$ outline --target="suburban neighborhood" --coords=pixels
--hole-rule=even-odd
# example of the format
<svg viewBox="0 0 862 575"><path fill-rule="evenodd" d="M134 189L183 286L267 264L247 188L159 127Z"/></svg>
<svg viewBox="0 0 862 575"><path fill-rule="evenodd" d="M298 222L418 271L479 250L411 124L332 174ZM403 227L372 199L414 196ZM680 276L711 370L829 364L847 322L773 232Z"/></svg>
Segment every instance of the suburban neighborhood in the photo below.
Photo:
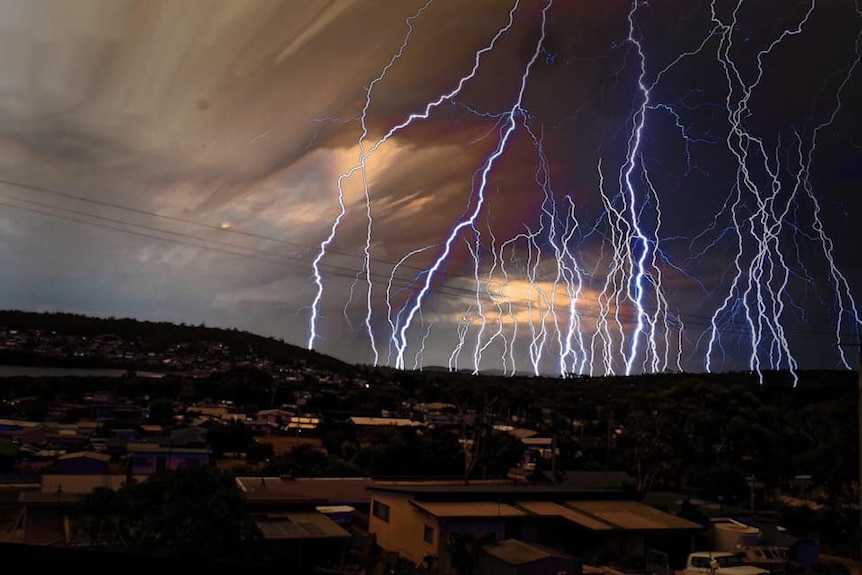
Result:
<svg viewBox="0 0 862 575"><path fill-rule="evenodd" d="M90 357L114 372L80 376L71 367L62 376L6 375L0 411L0 542L65 549L161 549L170 530L182 554L213 545L212 555L249 563L264 557L297 573L535 574L706 573L725 555L756 570L748 573L845 571L834 536L806 531L780 508L804 515L829 508L828 485L805 473L771 484L763 471L739 490L673 486L675 474L659 475L664 456L649 452L662 422L647 430L635 411L625 419L598 408L575 412L559 401L549 403L527 393L477 391L453 375L388 373L361 367L336 371L305 360L276 361L268 357L237 353L217 339L170 343L157 352L150 343L109 334L90 336L0 329L2 349L38 359ZM183 513L195 526L191 532L174 532ZM158 513L145 521L162 525L156 533L140 517ZM231 511L209 516L222 506Z"/></svg>

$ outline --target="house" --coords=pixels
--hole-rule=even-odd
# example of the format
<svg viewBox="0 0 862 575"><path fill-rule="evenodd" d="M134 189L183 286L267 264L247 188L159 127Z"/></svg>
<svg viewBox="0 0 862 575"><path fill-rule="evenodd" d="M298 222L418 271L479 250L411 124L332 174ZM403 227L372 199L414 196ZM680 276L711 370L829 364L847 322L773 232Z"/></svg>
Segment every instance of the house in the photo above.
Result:
<svg viewBox="0 0 862 575"><path fill-rule="evenodd" d="M78 421L76 425L78 434L85 437L92 437L96 432L100 426L98 422L86 420Z"/></svg>
<svg viewBox="0 0 862 575"><path fill-rule="evenodd" d="M403 427L419 427L423 424L406 418L382 417L351 417L349 420L352 424L358 427L373 427L371 428L388 426Z"/></svg>
<svg viewBox="0 0 862 575"><path fill-rule="evenodd" d="M351 534L328 517L312 508L255 517L253 521L262 535L263 551L270 561L278 562L280 567L287 567L288 572L297 573L312 573L314 569L329 565L336 566L342 564L349 546Z"/></svg>
<svg viewBox="0 0 862 575"><path fill-rule="evenodd" d="M410 561L446 572L452 566L449 548L450 537L457 534L468 534L490 543L510 538L551 547L597 565L612 558L626 556L642 557L647 549L659 549L671 554L690 551L693 542L692 536L701 526L632 500L624 489L588 489L550 485L520 485L503 481L477 482L466 485L456 482L377 483L369 487L372 497L369 531L384 550L397 553Z"/></svg>
<svg viewBox="0 0 862 575"><path fill-rule="evenodd" d="M40 492L46 494L59 493L83 495L90 493L98 487L108 488L116 491L131 478L126 474L76 475L42 474ZM146 480L146 476L131 476L137 481L142 482Z"/></svg>
<svg viewBox="0 0 862 575"><path fill-rule="evenodd" d="M159 436L163 434L164 430L163 426L155 424L144 424L140 426L140 428L142 437L150 437Z"/></svg>
<svg viewBox="0 0 862 575"><path fill-rule="evenodd" d="M115 458L125 454L126 452L126 447L129 442L128 440L114 437L110 438L101 438L91 437L87 445L87 451L93 451L99 453L103 453Z"/></svg>
<svg viewBox="0 0 862 575"><path fill-rule="evenodd" d="M196 448L177 446L163 446L156 444L140 443L130 444L126 446L130 459L130 472L135 475L149 475L158 471L169 470L175 470L194 465L208 465L210 461L211 450L207 448Z"/></svg>
<svg viewBox="0 0 862 575"><path fill-rule="evenodd" d="M214 419L221 419L228 414L228 407L222 406L192 406L187 409L188 414L197 414L203 417Z"/></svg>
<svg viewBox="0 0 862 575"><path fill-rule="evenodd" d="M255 417L255 423L260 424L268 425L273 427L280 428L288 423L294 414L292 412L280 409L259 410Z"/></svg>
<svg viewBox="0 0 862 575"><path fill-rule="evenodd" d="M557 550L536 544L531 544L515 539L507 539L495 544L484 545L478 562L478 566L481 572L496 575L581 575L583 571L581 562L570 555Z"/></svg>
<svg viewBox="0 0 862 575"><path fill-rule="evenodd" d="M46 444L49 449L68 451L79 451L84 449L89 443L89 438L78 434L76 429L59 429L54 432L49 432L46 436Z"/></svg>
<svg viewBox="0 0 862 575"><path fill-rule="evenodd" d="M552 437L525 437L520 440L524 444L525 450L525 458L529 461L535 462L540 459L544 459L548 460L552 458L554 449Z"/></svg>
<svg viewBox="0 0 862 575"><path fill-rule="evenodd" d="M129 441L133 441L138 439L138 433L136 429L120 428L116 428L112 430L113 437Z"/></svg>
<svg viewBox="0 0 862 575"><path fill-rule="evenodd" d="M451 427L461 425L461 415L458 409L454 404L450 404L438 402L431 402L433 403L419 404L416 407L422 414L423 419L426 425L437 427Z"/></svg>
<svg viewBox="0 0 862 575"><path fill-rule="evenodd" d="M7 438L13 442L24 445L31 444L39 444L46 441L47 433L46 427L42 424L36 422L17 420L0 419L0 437Z"/></svg>
<svg viewBox="0 0 862 575"><path fill-rule="evenodd" d="M311 415L307 415L303 416L292 416L285 426L288 430L312 430L317 428L321 422L321 418Z"/></svg>
<svg viewBox="0 0 862 575"><path fill-rule="evenodd" d="M237 477L235 481L242 492L248 506L259 511L272 512L294 504L299 501L304 501L317 506L349 506L357 510L369 511L371 495L367 488L375 483L370 478L300 478L296 479L273 477L249 476L251 477Z"/></svg>
<svg viewBox="0 0 862 575"><path fill-rule="evenodd" d="M128 422L139 422L147 418L149 410L147 408L127 403L91 403L87 408L89 418L98 421L114 420Z"/></svg>
<svg viewBox="0 0 862 575"><path fill-rule="evenodd" d="M420 427L424 424L405 418L373 417L350 417L349 422L355 427L357 440L360 445L367 444L373 431L382 427Z"/></svg>
<svg viewBox="0 0 862 575"><path fill-rule="evenodd" d="M170 435L169 444L175 446L198 447L206 447L207 430L201 427L183 427L171 430Z"/></svg>
<svg viewBox="0 0 862 575"><path fill-rule="evenodd" d="M86 451L81 452L68 453L58 457L55 465L59 473L65 475L103 475L107 473L111 457L109 455Z"/></svg>

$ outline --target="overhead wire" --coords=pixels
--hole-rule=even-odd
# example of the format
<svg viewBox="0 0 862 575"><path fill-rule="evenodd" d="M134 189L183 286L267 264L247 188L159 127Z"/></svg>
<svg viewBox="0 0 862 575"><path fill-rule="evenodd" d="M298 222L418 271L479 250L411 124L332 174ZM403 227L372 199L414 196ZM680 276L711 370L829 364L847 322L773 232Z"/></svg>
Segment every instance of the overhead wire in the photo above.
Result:
<svg viewBox="0 0 862 575"><path fill-rule="evenodd" d="M232 242L152 226L6 194L0 193L0 197L29 205L24 206L0 200L0 206L10 207L31 213L126 234L205 250L211 252L294 268L299 268L310 261L296 255L277 254L255 247L238 245ZM227 235L232 234L310 250L318 247L264 234L187 219L111 202L84 197L52 189L0 178L0 185L44 193L67 199L185 225L195 226ZM674 313L670 316L681 319L685 327L711 328L711 317L690 313ZM437 289L438 294L475 299L477 290L442 284ZM321 267L335 276L350 279L357 278L357 270L322 262ZM722 328L722 334L745 336L749 332L744 323L731 322ZM800 337L820 338L834 333L786 330L786 333ZM599 319L600 315L594 310L580 310L579 317ZM402 284L398 289L409 289L417 277L408 278L397 278ZM627 321L632 311L621 307L619 315L612 317ZM335 255L359 260L362 256L330 250ZM449 278L476 281L474 276L449 274ZM371 275L377 279L388 280L390 275L372 270ZM512 305L516 308L531 309L527 303L514 301ZM423 272L423 268L403 264L397 267ZM379 264L394 266L398 265L384 260L374 260Z"/></svg>

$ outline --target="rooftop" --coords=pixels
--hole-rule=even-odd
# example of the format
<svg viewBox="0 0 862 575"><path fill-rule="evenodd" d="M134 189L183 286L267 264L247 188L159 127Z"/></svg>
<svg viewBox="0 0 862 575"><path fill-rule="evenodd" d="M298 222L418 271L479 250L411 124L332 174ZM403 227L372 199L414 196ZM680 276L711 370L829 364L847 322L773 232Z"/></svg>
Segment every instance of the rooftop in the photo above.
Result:
<svg viewBox="0 0 862 575"><path fill-rule="evenodd" d="M268 502L313 500L324 501L330 504L347 503L369 502L371 497L368 487L374 483L370 478L311 478L283 479L279 477L236 477L236 483L249 502Z"/></svg>
<svg viewBox="0 0 862 575"><path fill-rule="evenodd" d="M352 537L349 533L324 514L317 512L298 512L271 516L257 520L255 524L260 530L265 540L304 539L316 539L333 538L344 539Z"/></svg>
<svg viewBox="0 0 862 575"><path fill-rule="evenodd" d="M63 461L77 459L90 459L98 461L109 462L111 458L109 455L86 451L81 452L67 453L59 456L58 460Z"/></svg>
<svg viewBox="0 0 862 575"><path fill-rule="evenodd" d="M518 483L508 480L482 481L472 481L467 485L462 481L393 482L377 482L369 486L371 491L409 494L420 500L443 499L450 501L456 500L501 499L511 500L530 499L576 499L580 497L594 499L622 498L627 494L620 488L597 488L591 485L583 486L573 483L568 485L542 484L528 484Z"/></svg>
<svg viewBox="0 0 862 575"><path fill-rule="evenodd" d="M534 501L532 502L518 502L519 506L536 515L548 517L560 517L567 520L592 530L611 530L615 527L598 519L561 504L547 501Z"/></svg>
<svg viewBox="0 0 862 575"><path fill-rule="evenodd" d="M483 546L483 550L488 554L493 556L511 565L521 565L533 562L550 557L564 557L568 558L570 556L558 551L552 550L526 543L516 539L506 539L494 545L487 545Z"/></svg>
<svg viewBox="0 0 862 575"><path fill-rule="evenodd" d="M484 518L495 517L515 517L526 516L525 512L513 506L504 503L492 502L420 502L412 501L411 503L416 507L432 516L439 518L480 517Z"/></svg>
<svg viewBox="0 0 862 575"><path fill-rule="evenodd" d="M211 450L207 448L191 448L177 445L169 446L164 446L154 443L128 443L127 447L128 453L164 453L187 454L204 454L211 453Z"/></svg>
<svg viewBox="0 0 862 575"><path fill-rule="evenodd" d="M614 529L637 530L701 530L702 526L698 524L634 501L570 501L565 504L576 511L591 516L609 525Z"/></svg>
<svg viewBox="0 0 862 575"><path fill-rule="evenodd" d="M351 417L350 420L354 425L365 426L395 426L414 427L421 426L422 424L406 418L389 418L367 417Z"/></svg>

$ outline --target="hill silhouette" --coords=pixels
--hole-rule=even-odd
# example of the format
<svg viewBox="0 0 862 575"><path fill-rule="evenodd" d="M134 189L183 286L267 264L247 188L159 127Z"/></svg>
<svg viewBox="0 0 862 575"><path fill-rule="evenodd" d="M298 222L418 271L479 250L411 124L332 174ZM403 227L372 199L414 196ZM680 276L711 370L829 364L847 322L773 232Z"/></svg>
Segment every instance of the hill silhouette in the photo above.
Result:
<svg viewBox="0 0 862 575"><path fill-rule="evenodd" d="M482 386L508 386L524 384L532 387L546 385L606 392L617 389L621 394L631 387L664 389L692 378L716 385L748 384L756 386L759 378L752 372L700 373L666 373L602 376L574 376L566 379L550 376L534 376L526 374L503 375L492 370L474 376L469 370L453 372L442 366L427 366L420 371L400 370L383 366L353 365L332 357L275 339L236 329L230 329L139 320L131 318L100 318L64 312L32 312L13 310L0 310L0 328L23 330L41 330L89 337L112 334L127 340L138 339L146 350L160 352L173 345L184 343L217 342L228 346L233 355L253 354L286 365L304 363L310 367L351 376L358 372L375 373L384 380L422 382L426 384L434 380ZM857 377L855 370L799 370L797 392L803 389L813 391L846 393L856 391ZM6 351L0 353L0 363L77 366L88 367L134 367L117 365L106 360L92 361L77 361L46 359ZM772 389L790 389L794 378L785 370L773 371L763 371L765 387Z"/></svg>
<svg viewBox="0 0 862 575"><path fill-rule="evenodd" d="M91 337L111 334L124 339L140 339L145 348L152 351L162 351L173 345L184 343L194 344L205 341L222 343L230 349L231 353L239 355L251 354L261 356L280 363L294 364L299 362L338 373L353 372L353 366L338 359L271 338L239 330L208 327L202 324L196 326L166 322L143 321L131 318L98 318L78 314L57 312L53 313L30 312L14 310L1 310L0 315L0 328L19 330L42 330L55 332L59 334Z"/></svg>

